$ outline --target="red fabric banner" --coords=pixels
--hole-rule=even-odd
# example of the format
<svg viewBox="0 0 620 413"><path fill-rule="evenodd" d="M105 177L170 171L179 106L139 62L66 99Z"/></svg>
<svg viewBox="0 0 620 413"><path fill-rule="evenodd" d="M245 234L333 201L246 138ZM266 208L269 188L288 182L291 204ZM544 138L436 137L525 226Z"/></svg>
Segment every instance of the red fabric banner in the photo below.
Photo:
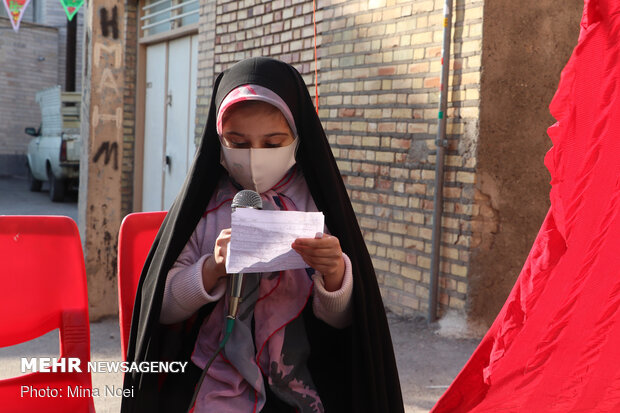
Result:
<svg viewBox="0 0 620 413"><path fill-rule="evenodd" d="M557 121L548 131L554 145L545 158L545 164L552 175L551 207L516 284L497 318L464 368L433 409L432 413L487 412L620 412L620 0L586 0L578 44L562 74L560 84L549 109Z"/></svg>

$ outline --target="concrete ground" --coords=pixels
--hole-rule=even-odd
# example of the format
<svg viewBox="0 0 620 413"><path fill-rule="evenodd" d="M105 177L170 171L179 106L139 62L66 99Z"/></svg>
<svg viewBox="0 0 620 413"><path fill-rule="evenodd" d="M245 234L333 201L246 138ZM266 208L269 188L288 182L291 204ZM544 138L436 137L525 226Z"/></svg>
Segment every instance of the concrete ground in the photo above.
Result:
<svg viewBox="0 0 620 413"><path fill-rule="evenodd" d="M24 177L14 177L0 176L0 215L62 215L69 216L77 222L77 192L67 192L64 202L51 202L49 192L49 187L47 182L43 183L42 191L38 192L30 192L28 189L28 180Z"/></svg>
<svg viewBox="0 0 620 413"><path fill-rule="evenodd" d="M407 413L423 413L429 411L458 373L477 345L478 339L450 338L438 335L421 320L403 319L388 313L389 322L400 376L403 395ZM77 194L69 194L64 203L51 203L45 185L40 193L29 193L26 178L6 177L0 176L0 215L12 215L16 214L29 215L65 215L77 220ZM57 331L53 331L44 336L20 345L6 348L0 348L0 379L17 376L20 374L20 357L56 357L59 351ZM121 361L119 324L117 318L113 317L97 322L91 323L91 361ZM101 390L101 396L94 398L97 413L116 413L120 410L121 397L103 394L105 386L122 387L122 375L118 373L93 373L93 387Z"/></svg>

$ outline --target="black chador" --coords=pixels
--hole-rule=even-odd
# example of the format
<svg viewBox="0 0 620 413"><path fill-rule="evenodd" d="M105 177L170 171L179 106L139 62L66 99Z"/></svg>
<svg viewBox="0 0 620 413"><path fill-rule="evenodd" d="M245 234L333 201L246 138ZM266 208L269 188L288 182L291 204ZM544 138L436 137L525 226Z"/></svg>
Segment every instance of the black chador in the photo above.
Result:
<svg viewBox="0 0 620 413"><path fill-rule="evenodd" d="M309 304L302 314L311 350L307 365L327 413L395 413L404 412L400 387L390 334L373 266L340 174L305 83L299 73L288 64L270 58L253 58L238 63L218 76L214 85L210 109L203 136L191 169L154 242L141 275L134 308L127 358L129 362L156 361L190 361L201 323L214 307L209 303L189 319L176 325L163 325L159 321L166 276L201 219L221 177L228 172L220 165L220 142L216 129L216 111L225 96L238 86L249 84L264 86L279 95L292 111L299 139L296 161L304 176L315 204L324 215L327 228L339 239L343 252L350 258L353 275L353 320L351 326L337 330L315 317ZM201 372L197 366L181 374L125 373L124 387L133 390L134 397L123 399L121 412L183 412L187 410ZM287 406L269 395L263 412L288 412Z"/></svg>

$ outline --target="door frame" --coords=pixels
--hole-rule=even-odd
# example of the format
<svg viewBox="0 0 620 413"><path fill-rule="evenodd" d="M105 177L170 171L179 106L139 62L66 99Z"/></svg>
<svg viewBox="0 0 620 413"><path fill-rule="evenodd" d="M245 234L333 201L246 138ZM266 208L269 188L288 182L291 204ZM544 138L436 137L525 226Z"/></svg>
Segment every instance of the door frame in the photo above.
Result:
<svg viewBox="0 0 620 413"><path fill-rule="evenodd" d="M146 50L149 45L161 42L167 42L182 37L194 35L198 34L199 23L189 25L164 33L147 37L142 37L142 32L139 28L139 38L137 54L136 85L135 127L133 179L133 211L143 211L143 202L142 192L143 190L143 180L145 133L146 82ZM139 18L138 16L138 28L139 26Z"/></svg>

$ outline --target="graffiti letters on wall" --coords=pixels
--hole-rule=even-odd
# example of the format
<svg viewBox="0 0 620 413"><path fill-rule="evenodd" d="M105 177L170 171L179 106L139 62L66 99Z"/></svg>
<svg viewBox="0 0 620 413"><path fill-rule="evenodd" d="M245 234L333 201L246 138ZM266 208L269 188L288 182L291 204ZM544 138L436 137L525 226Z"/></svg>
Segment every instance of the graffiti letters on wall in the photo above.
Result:
<svg viewBox="0 0 620 413"><path fill-rule="evenodd" d="M92 162L103 169L110 168L117 172L119 168L119 147L121 146L123 131L123 46L120 36L120 25L118 4L108 7L104 6L99 8L93 19L99 21L93 24L93 69L91 84L91 92L93 96L91 118Z"/></svg>

